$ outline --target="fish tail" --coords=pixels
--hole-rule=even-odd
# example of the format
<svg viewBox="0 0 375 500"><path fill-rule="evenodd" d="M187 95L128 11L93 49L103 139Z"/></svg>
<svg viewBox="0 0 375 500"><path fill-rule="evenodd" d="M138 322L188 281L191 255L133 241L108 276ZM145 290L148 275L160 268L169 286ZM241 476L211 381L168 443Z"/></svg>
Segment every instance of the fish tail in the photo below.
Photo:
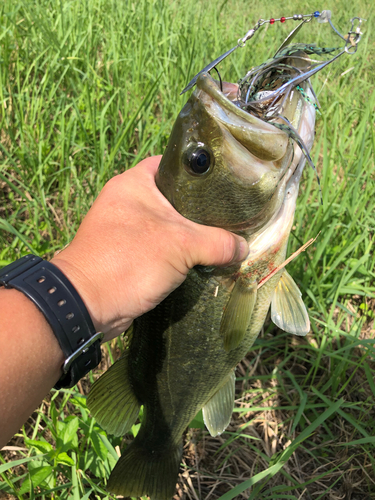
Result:
<svg viewBox="0 0 375 500"><path fill-rule="evenodd" d="M149 495L152 500L171 500L175 492L176 484L182 453L182 444L166 446L161 450L152 450L143 439L138 436L129 446L120 458L111 474L108 484L108 490L117 495L136 497L140 497L144 495Z"/></svg>

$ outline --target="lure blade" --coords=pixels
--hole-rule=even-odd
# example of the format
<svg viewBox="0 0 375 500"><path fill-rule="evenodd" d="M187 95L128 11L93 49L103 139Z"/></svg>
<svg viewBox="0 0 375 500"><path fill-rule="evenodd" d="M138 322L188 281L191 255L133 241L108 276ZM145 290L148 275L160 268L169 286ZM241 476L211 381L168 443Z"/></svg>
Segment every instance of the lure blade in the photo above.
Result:
<svg viewBox="0 0 375 500"><path fill-rule="evenodd" d="M295 36L300 30L303 25L307 22L307 20L303 20L294 30L291 31L282 44L275 53L274 57L276 57L278 53L292 41Z"/></svg>

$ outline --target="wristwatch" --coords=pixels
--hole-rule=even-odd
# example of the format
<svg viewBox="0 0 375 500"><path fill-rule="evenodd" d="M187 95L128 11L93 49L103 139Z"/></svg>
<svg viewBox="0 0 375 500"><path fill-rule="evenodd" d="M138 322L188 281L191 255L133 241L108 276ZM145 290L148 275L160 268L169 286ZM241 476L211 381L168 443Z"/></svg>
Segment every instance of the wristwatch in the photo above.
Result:
<svg viewBox="0 0 375 500"><path fill-rule="evenodd" d="M53 264L34 255L30 254L21 258L0 270L0 286L17 289L31 299L44 315L51 327L66 358L62 368L64 373L55 386L56 389L73 387L82 377L99 364L101 357L100 342L104 334L96 332L89 314L80 296L66 276Z"/></svg>

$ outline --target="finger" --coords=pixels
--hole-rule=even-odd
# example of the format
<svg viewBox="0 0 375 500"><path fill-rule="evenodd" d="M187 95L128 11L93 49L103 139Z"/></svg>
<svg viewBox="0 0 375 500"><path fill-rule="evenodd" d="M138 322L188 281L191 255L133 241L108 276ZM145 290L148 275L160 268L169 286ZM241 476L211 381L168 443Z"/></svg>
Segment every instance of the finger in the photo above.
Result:
<svg viewBox="0 0 375 500"><path fill-rule="evenodd" d="M222 229L205 226L195 225L195 238L191 243L190 250L191 262L188 264L190 268L198 264L203 265L228 266L237 263L242 262L247 256L249 252L249 246L245 239L228 231Z"/></svg>
<svg viewBox="0 0 375 500"><path fill-rule="evenodd" d="M134 167L133 166L134 171L136 169L143 169L148 171L154 178L155 176L162 157L162 155L158 155L156 156L149 157L143 160Z"/></svg>

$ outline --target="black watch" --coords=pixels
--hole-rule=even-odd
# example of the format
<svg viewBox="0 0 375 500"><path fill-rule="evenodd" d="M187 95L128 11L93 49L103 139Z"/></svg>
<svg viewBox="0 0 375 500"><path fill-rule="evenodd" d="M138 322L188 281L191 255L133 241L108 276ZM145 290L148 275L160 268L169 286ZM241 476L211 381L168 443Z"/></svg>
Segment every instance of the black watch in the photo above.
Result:
<svg viewBox="0 0 375 500"><path fill-rule="evenodd" d="M98 365L101 359L100 341L103 337L103 333L96 333L94 326L87 310L81 298L73 286L63 273L53 264L34 255L29 254L14 262L0 270L0 286L17 289L31 299L44 315L51 327L66 358L62 368L64 373L55 386L56 389L73 387L85 374Z"/></svg>

